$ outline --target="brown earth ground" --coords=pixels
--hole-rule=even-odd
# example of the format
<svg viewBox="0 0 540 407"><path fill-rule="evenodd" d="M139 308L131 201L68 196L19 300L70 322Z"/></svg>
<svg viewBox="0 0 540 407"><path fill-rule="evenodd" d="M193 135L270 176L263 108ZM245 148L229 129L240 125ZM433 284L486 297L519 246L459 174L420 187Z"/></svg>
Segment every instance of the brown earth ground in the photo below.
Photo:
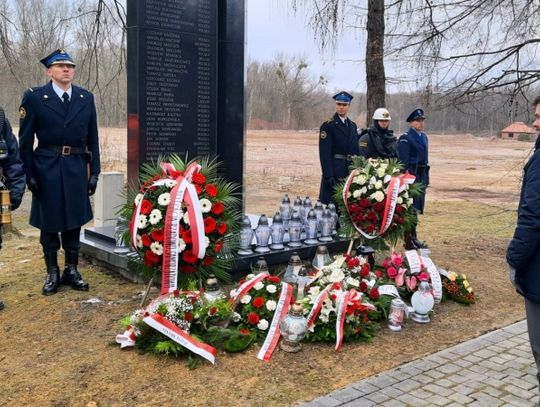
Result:
<svg viewBox="0 0 540 407"><path fill-rule="evenodd" d="M532 147L532 143L473 137L469 135L431 135L430 144L432 171L426 213L421 219L420 235L430 243L433 261L440 266L468 274L478 297L478 304L468 307L447 301L436 307L431 324L419 326L408 320L401 333L391 333L385 326L371 344L347 344L336 354L332 344L305 344L302 353L287 354L278 350L267 364L256 359L257 346L241 354L220 354L215 366L202 362L196 370L189 370L183 361L120 350L113 338L119 331L118 320L138 306L143 285L129 282L98 266L83 260L80 268L92 287L88 294L62 288L57 295L45 297L40 294L44 276L44 267L36 231L27 225L28 196L13 220L17 232L9 236L0 255L0 296L6 303L6 309L0 313L0 406L283 406L314 398L357 380L517 321L524 318L522 300L512 290L507 280L504 256L506 245L513 231L521 168ZM284 194L316 197L320 175L316 132L251 131L247 135L245 184L247 212L273 214ZM125 129L103 129L102 134L104 169L125 170Z"/></svg>

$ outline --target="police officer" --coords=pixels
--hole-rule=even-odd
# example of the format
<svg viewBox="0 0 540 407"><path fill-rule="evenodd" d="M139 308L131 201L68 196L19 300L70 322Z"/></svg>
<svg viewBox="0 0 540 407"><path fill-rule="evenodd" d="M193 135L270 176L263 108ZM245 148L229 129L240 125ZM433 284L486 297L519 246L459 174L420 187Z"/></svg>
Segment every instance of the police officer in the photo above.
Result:
<svg viewBox="0 0 540 407"><path fill-rule="evenodd" d="M343 91L333 96L336 107L336 113L328 120L321 125L319 136L319 154L322 172L322 177L320 189L319 199L322 203L327 204L333 201L333 193L336 182L341 178L348 176L349 172L348 167L350 164L351 156L358 153L357 142L357 125L347 117L353 95Z"/></svg>
<svg viewBox="0 0 540 407"><path fill-rule="evenodd" d="M77 290L88 290L89 286L77 270L81 227L93 217L88 195L95 194L100 168L100 161L96 110L92 93L72 84L75 65L70 55L62 50L56 50L40 61L46 68L46 73L51 80L45 86L30 88L24 93L20 108L20 153L24 166L28 187L32 193L32 204L30 218L30 224L40 229L40 242L43 249L47 272L46 278L42 293L46 295L56 294L59 284L68 285ZM57 259L57 252L61 245L65 252L65 267L61 279ZM32 149L36 137L38 142L36 149Z"/></svg>
<svg viewBox="0 0 540 407"><path fill-rule="evenodd" d="M366 130L362 131L358 142L359 146L359 155L369 158L379 158L384 159L393 158L397 158L397 139L389 128L391 117L389 111L385 108L377 108L373 115L373 125Z"/></svg>
<svg viewBox="0 0 540 407"><path fill-rule="evenodd" d="M413 206L417 209L417 212L423 214L425 202L425 197L426 189L429 184L428 144L427 134L423 133L425 117L423 110L418 108L413 111L406 119L409 125L409 130L399 137L397 150L399 159L404 165L406 171L416 176L415 183L421 183L423 186L421 194L414 198ZM425 243L418 241L416 230L417 220L410 233L405 234L405 247L407 250L428 247Z"/></svg>
<svg viewBox="0 0 540 407"><path fill-rule="evenodd" d="M19 157L19 150L16 138L13 134L11 126L5 115L4 111L0 106L0 189L8 188L11 202L11 209L14 210L20 206L25 188L25 176L22 162ZM0 250L2 246L2 225L0 222ZM4 309L4 304L0 299L0 310Z"/></svg>

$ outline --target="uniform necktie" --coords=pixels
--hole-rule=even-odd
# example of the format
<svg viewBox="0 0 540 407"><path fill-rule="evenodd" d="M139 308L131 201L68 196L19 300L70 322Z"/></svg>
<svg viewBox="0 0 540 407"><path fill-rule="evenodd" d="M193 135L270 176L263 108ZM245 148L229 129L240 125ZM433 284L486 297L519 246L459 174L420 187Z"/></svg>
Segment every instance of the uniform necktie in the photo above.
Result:
<svg viewBox="0 0 540 407"><path fill-rule="evenodd" d="M64 92L62 96L63 101L65 110L67 111L69 107L70 102L68 93L66 92Z"/></svg>

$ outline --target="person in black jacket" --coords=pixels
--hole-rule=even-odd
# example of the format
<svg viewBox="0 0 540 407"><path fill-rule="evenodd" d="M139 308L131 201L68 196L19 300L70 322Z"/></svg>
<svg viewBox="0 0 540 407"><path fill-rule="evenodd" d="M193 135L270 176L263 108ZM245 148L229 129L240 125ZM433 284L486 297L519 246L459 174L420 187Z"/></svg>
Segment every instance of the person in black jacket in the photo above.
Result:
<svg viewBox="0 0 540 407"><path fill-rule="evenodd" d="M57 50L41 60L51 81L44 86L31 88L24 93L20 108L20 154L23 162L29 188L32 193L32 204L30 218L30 224L40 230L40 242L43 249L47 272L42 294L49 295L56 293L60 283L68 285L77 290L88 290L89 286L77 270L81 227L93 218L89 195L95 194L100 170L100 158L96 110L93 95L87 90L72 84L75 65L71 56L62 50ZM65 252L65 267L61 280L57 259L57 253L61 245ZM34 141L37 137L38 144L34 151Z"/></svg>
<svg viewBox="0 0 540 407"><path fill-rule="evenodd" d="M0 106L0 189L5 189L9 190L11 205L11 209L14 210L20 206L25 189L25 176L22 162L19 157L19 150L16 138L13 134L11 126L5 115L4 111ZM2 246L2 224L0 224L0 250ZM0 299L0 310L4 309L4 304Z"/></svg>
<svg viewBox="0 0 540 407"><path fill-rule="evenodd" d="M347 117L348 113L353 96L346 92L341 92L333 96L336 106L336 113L328 120L321 125L319 133L319 153L322 175L319 198L322 203L327 204L333 201L334 186L340 179L348 176L349 172L348 168L351 162L351 156L358 154L357 139L357 127L355 123Z"/></svg>
<svg viewBox="0 0 540 407"><path fill-rule="evenodd" d="M389 128L391 117L389 111L385 108L377 108L373 115L373 125L367 129L362 131L358 142L359 148L359 155L369 158L379 158L384 159L393 158L397 158L397 139Z"/></svg>
<svg viewBox="0 0 540 407"><path fill-rule="evenodd" d="M512 239L508 247L506 256L510 271L510 280L514 285L517 292L524 296L526 314L530 344L537 368L537 377L540 383L540 133L536 141L533 154L525 165L518 209L517 225ZM534 128L540 131L540 95L534 100L535 112Z"/></svg>

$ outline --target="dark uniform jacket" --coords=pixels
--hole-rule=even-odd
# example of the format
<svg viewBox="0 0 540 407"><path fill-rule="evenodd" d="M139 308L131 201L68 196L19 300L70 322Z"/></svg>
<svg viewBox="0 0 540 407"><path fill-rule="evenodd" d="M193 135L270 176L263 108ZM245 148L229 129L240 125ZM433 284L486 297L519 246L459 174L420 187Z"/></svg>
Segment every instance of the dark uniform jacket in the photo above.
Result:
<svg viewBox="0 0 540 407"><path fill-rule="evenodd" d="M30 224L46 232L60 232L77 228L85 224L93 217L88 194L88 174L100 174L100 160L96 112L93 94L82 88L72 85L71 101L66 112L63 102L54 91L50 81L46 86L31 88L24 93L20 109L20 154L24 164L27 180L34 178L39 188L39 197L33 196L30 218ZM60 151L53 151L64 146L69 146L86 149L88 153L64 154ZM34 151L33 147L35 137L39 143ZM68 152L69 148L64 148L64 153Z"/></svg>
<svg viewBox="0 0 540 407"><path fill-rule="evenodd" d="M421 213L423 213L425 202L425 189L429 184L428 144L428 139L425 133L418 133L414 128L409 128L408 132L403 134L399 139L397 149L399 160L404 164L405 170L416 176L415 182L423 184L424 188L421 195L414 198L414 207Z"/></svg>
<svg viewBox="0 0 540 407"><path fill-rule="evenodd" d="M374 125L368 129L361 135L358 142L359 148L359 155L369 158L379 158L384 159L393 158L397 158L397 140L392 130L384 129L379 126L377 121L374 121Z"/></svg>
<svg viewBox="0 0 540 407"><path fill-rule="evenodd" d="M507 250L506 257L509 265L516 269L515 279L516 289L529 300L540 303L540 148L540 139L537 139L534 153L525 166L519 205L517 224L513 237Z"/></svg>
<svg viewBox="0 0 540 407"><path fill-rule="evenodd" d="M322 203L327 204L333 201L332 197L334 185L341 178L347 177L349 173L348 167L350 163L350 156L358 154L357 143L357 127L355 123L347 118L344 124L336 112L333 117L321 125L319 136L319 154L322 172L322 178L319 199Z"/></svg>

